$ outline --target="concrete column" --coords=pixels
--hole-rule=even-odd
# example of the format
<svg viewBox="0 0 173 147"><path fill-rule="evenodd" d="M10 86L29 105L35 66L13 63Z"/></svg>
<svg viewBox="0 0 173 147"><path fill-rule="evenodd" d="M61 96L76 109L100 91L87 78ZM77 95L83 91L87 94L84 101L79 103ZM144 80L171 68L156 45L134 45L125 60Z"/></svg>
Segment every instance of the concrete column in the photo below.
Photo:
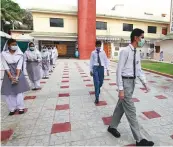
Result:
<svg viewBox="0 0 173 147"><path fill-rule="evenodd" d="M91 51L94 50L95 46L96 36L96 0L78 0L78 45L79 49L80 59L89 59L90 57Z"/></svg>

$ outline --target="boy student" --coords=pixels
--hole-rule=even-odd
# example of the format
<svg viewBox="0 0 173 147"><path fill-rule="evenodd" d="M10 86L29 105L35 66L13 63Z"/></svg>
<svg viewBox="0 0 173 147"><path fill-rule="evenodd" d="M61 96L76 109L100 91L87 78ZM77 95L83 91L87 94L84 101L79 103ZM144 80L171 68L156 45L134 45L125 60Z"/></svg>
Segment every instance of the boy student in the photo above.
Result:
<svg viewBox="0 0 173 147"><path fill-rule="evenodd" d="M96 47L94 51L92 51L90 59L90 75L93 76L94 85L95 89L95 103L97 104L99 103L99 99L100 89L102 87L104 78L104 70L108 71L107 72L108 77L109 76L108 65L108 59L104 50L102 49L101 48L101 41L96 41Z"/></svg>

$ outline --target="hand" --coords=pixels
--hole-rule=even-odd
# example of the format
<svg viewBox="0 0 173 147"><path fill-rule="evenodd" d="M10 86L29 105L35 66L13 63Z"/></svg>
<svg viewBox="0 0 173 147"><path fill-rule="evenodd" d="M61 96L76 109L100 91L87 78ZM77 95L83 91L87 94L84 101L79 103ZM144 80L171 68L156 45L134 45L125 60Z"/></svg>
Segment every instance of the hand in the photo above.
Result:
<svg viewBox="0 0 173 147"><path fill-rule="evenodd" d="M107 76L111 75L109 74L109 70L107 70Z"/></svg>
<svg viewBox="0 0 173 147"><path fill-rule="evenodd" d="M90 72L90 76L93 76L93 72Z"/></svg>
<svg viewBox="0 0 173 147"><path fill-rule="evenodd" d="M144 85L144 89L145 88L147 94L150 90L150 89L145 83Z"/></svg>
<svg viewBox="0 0 173 147"><path fill-rule="evenodd" d="M124 99L124 90L119 90L119 95L118 95L120 99Z"/></svg>
<svg viewBox="0 0 173 147"><path fill-rule="evenodd" d="M17 83L19 81L19 77L17 75L15 79L16 81Z"/></svg>
<svg viewBox="0 0 173 147"><path fill-rule="evenodd" d="M11 76L9 76L9 78L11 81L15 81L15 76L14 78L11 74Z"/></svg>

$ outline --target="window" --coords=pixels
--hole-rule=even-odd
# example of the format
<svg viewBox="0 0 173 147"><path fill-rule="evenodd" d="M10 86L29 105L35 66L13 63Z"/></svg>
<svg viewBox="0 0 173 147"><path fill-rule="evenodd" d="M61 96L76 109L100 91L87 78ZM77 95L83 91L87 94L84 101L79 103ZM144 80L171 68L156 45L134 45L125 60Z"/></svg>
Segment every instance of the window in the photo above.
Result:
<svg viewBox="0 0 173 147"><path fill-rule="evenodd" d="M104 22L96 21L96 29L99 30L107 30L107 22Z"/></svg>
<svg viewBox="0 0 173 147"><path fill-rule="evenodd" d="M133 24L129 24L123 23L123 31L133 31Z"/></svg>
<svg viewBox="0 0 173 147"><path fill-rule="evenodd" d="M167 35L167 28L162 28L162 33L163 35Z"/></svg>
<svg viewBox="0 0 173 147"><path fill-rule="evenodd" d="M64 27L64 22L62 18L50 18L50 27Z"/></svg>
<svg viewBox="0 0 173 147"><path fill-rule="evenodd" d="M151 33L156 34L157 30L158 29L154 26L148 26L148 33Z"/></svg>

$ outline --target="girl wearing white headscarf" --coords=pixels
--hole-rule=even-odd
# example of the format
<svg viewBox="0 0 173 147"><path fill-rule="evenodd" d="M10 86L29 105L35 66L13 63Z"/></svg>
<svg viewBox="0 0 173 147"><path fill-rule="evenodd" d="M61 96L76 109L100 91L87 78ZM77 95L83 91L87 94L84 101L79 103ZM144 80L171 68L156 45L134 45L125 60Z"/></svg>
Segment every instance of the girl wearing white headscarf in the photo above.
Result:
<svg viewBox="0 0 173 147"><path fill-rule="evenodd" d="M1 88L1 96L2 94L5 98L7 104L10 111L9 115L14 115L17 110L19 110L19 114L23 114L24 112L24 97L23 93L30 90L29 85L23 73L23 70L24 56L22 52L18 46L17 45L16 40L12 39L9 39L6 43L4 47L3 51L1 55L1 61L3 66L5 70L4 76Z"/></svg>
<svg viewBox="0 0 173 147"><path fill-rule="evenodd" d="M53 58L53 63L54 67L53 65L54 69L55 67L58 54L56 47L54 47L56 46L52 47L54 59Z"/></svg>
<svg viewBox="0 0 173 147"><path fill-rule="evenodd" d="M43 47L42 50L41 54L42 56L42 65L43 75L43 79L48 79L49 74L50 62L50 58L49 54L48 49L45 48L47 47Z"/></svg>
<svg viewBox="0 0 173 147"><path fill-rule="evenodd" d="M26 64L26 69L30 80L32 84L32 90L39 90L41 89L40 85L40 81L42 77L41 76L41 55L40 53L36 48L33 42L30 42L28 45L28 49L26 51L24 55Z"/></svg>

